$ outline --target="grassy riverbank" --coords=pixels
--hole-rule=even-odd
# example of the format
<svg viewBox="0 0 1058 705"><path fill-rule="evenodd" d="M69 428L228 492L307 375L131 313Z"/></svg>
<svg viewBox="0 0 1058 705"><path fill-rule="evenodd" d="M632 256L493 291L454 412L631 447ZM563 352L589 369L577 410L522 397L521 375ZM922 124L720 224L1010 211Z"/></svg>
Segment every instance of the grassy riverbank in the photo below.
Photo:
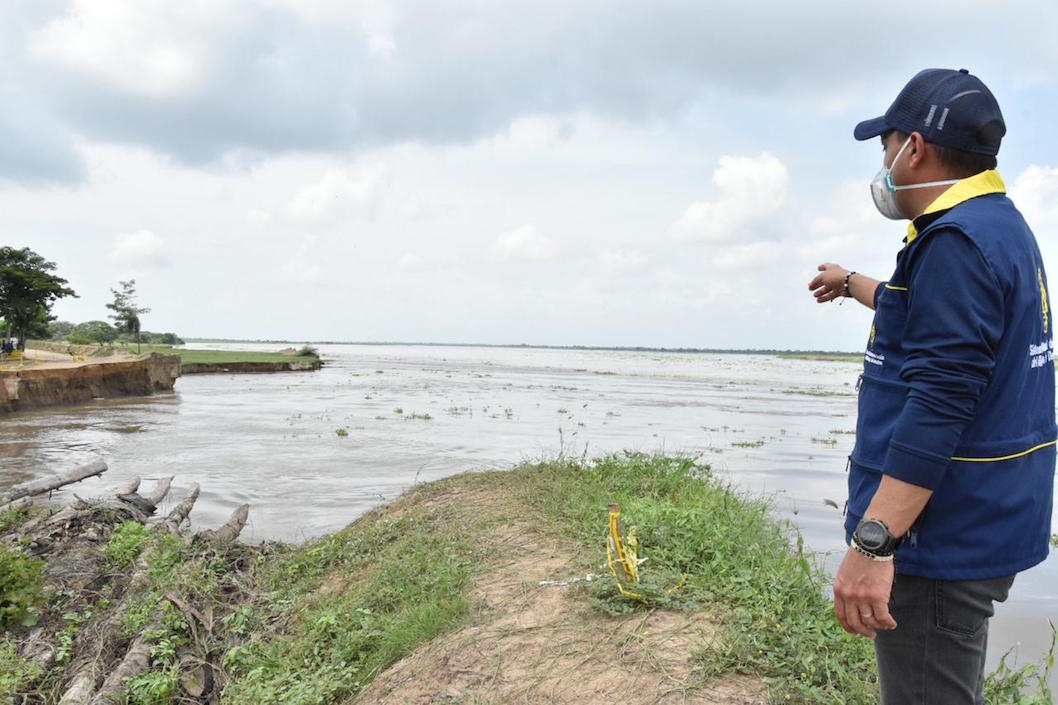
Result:
<svg viewBox="0 0 1058 705"><path fill-rule="evenodd" d="M103 531L97 551L108 576L81 594L48 592L38 566L11 545L1 557L30 587L0 609L10 631L0 639L0 699L23 693L26 702L55 702L78 665L77 650L105 629L119 632L109 645L118 655L137 633L151 640L150 669L128 683L130 704L196 702L196 664L213 663L221 702L290 705L395 702L468 703L530 702L719 703L874 703L876 688L871 645L843 633L832 616L825 577L792 531L775 523L764 503L741 497L703 466L687 458L622 454L591 462L562 459L496 472L462 475L423 485L335 533L303 545L226 546L184 539L128 523ZM606 568L605 532L609 502L621 503L625 530L638 538L644 602L621 598ZM23 658L30 631L16 624L29 613L66 656L42 673ZM26 518L10 513L0 516L0 536ZM1022 702L1008 679L1011 695L990 702Z"/></svg>
<svg viewBox="0 0 1058 705"><path fill-rule="evenodd" d="M131 354L155 352L178 355L182 364L201 364L216 365L246 363L279 363L295 361L311 361L320 359L314 348L305 345L299 351L289 347L289 352L235 351L189 349L165 344L143 344L138 347L134 344L117 344L101 346L93 345L74 345L52 341L37 341L31 340L26 343L28 348L91 358L104 358L113 357L119 353Z"/></svg>
<svg viewBox="0 0 1058 705"><path fill-rule="evenodd" d="M267 371L263 369L252 369L255 365L263 367L273 366L277 369L289 366L296 369L317 368L322 364L316 349L305 345L299 350L289 348L283 352L209 350L191 349L164 344L117 344L101 346L95 345L74 345L52 341L31 341L27 343L27 348L72 356L73 359L96 360L102 361L137 355L154 352L179 356L186 373L208 368L231 366L236 372L241 365L249 371Z"/></svg>
<svg viewBox="0 0 1058 705"><path fill-rule="evenodd" d="M251 351L233 351L189 349L163 345L144 345L140 347L143 353L152 351L180 355L182 365L196 364L215 365L268 362L280 363L295 361L310 361L318 359L318 355L311 348L303 348L295 354L275 352ZM128 346L130 350L135 351L136 346Z"/></svg>

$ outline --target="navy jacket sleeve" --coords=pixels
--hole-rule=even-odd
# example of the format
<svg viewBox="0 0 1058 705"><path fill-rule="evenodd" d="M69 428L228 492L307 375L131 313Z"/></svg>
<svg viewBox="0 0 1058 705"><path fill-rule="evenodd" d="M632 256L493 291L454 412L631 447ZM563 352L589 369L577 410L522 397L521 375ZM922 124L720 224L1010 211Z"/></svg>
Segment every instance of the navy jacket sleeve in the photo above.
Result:
<svg viewBox="0 0 1058 705"><path fill-rule="evenodd" d="M991 376L1004 323L1002 290L994 273L972 241L956 229L932 231L918 247L909 265L907 322L902 340L906 358L899 374L909 386L907 400L897 420L883 468L885 474L927 488L936 488L946 471L963 431L974 416L976 405Z"/></svg>

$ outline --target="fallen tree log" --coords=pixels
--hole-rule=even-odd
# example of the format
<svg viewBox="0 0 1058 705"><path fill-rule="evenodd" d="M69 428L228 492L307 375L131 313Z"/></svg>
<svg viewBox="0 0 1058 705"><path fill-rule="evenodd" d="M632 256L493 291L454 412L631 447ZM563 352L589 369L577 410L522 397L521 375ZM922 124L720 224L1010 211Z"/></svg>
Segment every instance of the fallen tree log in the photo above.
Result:
<svg viewBox="0 0 1058 705"><path fill-rule="evenodd" d="M21 498L0 506L0 511L4 511L18 508L31 506L34 501L34 497L27 496Z"/></svg>
<svg viewBox="0 0 1058 705"><path fill-rule="evenodd" d="M193 483L185 497L180 504L171 511L164 523L167 530L173 533L177 533L181 525L187 518L191 511L199 495L200 489L198 483Z"/></svg>
<svg viewBox="0 0 1058 705"><path fill-rule="evenodd" d="M249 548L234 544L248 522L249 504L237 507L224 524L189 535L185 525L201 493L198 483L191 483L182 499L166 514L157 514L158 505L170 494L174 477L162 477L148 491L135 476L108 488L100 495L86 499L74 495L69 504L53 514L32 518L15 529L16 535L26 542L28 552L46 561L44 572L48 588L64 596L62 620L58 611L44 617L36 633L20 638L19 656L37 665L41 673L50 672L45 701L67 705L114 705L127 702L129 680L155 670L177 669L182 703L214 704L225 680L219 659L226 636L215 632L214 601L200 601L193 588L181 587L163 596L184 615L192 640L181 645L173 656L151 656L164 627L162 602L147 608L153 611L132 641L127 631L130 610L148 607L139 603L152 581L148 556L143 552L129 564L115 566L104 552L123 521L164 526L155 530L175 534L188 549L179 559L189 566L202 559L225 567L227 581L214 598L226 612L230 596L243 594L246 588L238 578L254 564L244 562ZM106 593L109 605L96 601ZM20 504L29 497L14 500Z"/></svg>
<svg viewBox="0 0 1058 705"><path fill-rule="evenodd" d="M206 529L197 533L194 539L201 540L234 541L239 535L245 526L248 518L249 504L244 504L237 508L233 513L227 522L217 529L213 530Z"/></svg>
<svg viewBox="0 0 1058 705"><path fill-rule="evenodd" d="M0 510L5 509L7 504L19 499L48 492L85 479L89 477L100 475L108 469L107 464L101 458L84 465L66 472L40 478L10 488L0 493Z"/></svg>
<svg viewBox="0 0 1058 705"><path fill-rule="evenodd" d="M58 705L89 705L95 686L96 675L94 663L85 666L76 674L60 699Z"/></svg>
<svg viewBox="0 0 1058 705"><path fill-rule="evenodd" d="M136 493L141 483L141 478L138 476L134 476L123 483L115 487L111 494L119 497Z"/></svg>
<svg viewBox="0 0 1058 705"><path fill-rule="evenodd" d="M138 636L132 643L119 665L108 675L100 689L90 701L90 705L114 705L125 702L124 691L126 678L132 678L145 672L149 668L150 643Z"/></svg>
<svg viewBox="0 0 1058 705"><path fill-rule="evenodd" d="M156 509L170 492L173 475L158 481L153 491L145 497Z"/></svg>

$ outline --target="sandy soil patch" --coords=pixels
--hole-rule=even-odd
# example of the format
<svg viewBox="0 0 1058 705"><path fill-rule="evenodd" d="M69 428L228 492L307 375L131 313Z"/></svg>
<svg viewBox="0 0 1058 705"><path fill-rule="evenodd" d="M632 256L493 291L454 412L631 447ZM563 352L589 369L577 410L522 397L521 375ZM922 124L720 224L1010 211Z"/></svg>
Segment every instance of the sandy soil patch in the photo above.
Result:
<svg viewBox="0 0 1058 705"><path fill-rule="evenodd" d="M708 614L663 610L641 611L622 617L610 617L593 608L575 587L539 586L541 580L562 580L585 575L583 564L571 544L517 513L516 506L491 492L477 490L472 498L461 493L457 504L480 514L511 518L488 536L497 556L477 579L470 597L476 609L469 625L425 645L377 676L349 705L434 705L522 703L587 704L591 703L761 705L767 702L764 686L756 679L739 677L700 683L691 654L719 635ZM428 506L449 503L453 499L444 492L424 500Z"/></svg>
<svg viewBox="0 0 1058 705"><path fill-rule="evenodd" d="M55 369L79 367L86 365L99 364L132 360L138 357L134 352L120 349L116 349L113 354L103 357L76 357L68 354L45 350L29 348L24 353L24 366L36 369ZM19 368L19 362L4 360L2 369L15 369Z"/></svg>

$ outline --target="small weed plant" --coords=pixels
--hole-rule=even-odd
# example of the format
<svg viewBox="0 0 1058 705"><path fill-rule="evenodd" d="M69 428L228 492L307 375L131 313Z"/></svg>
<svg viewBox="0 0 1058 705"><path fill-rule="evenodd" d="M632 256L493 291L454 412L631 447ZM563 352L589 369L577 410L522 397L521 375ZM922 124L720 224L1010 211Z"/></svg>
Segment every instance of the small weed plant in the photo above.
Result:
<svg viewBox="0 0 1058 705"><path fill-rule="evenodd" d="M17 697L27 684L35 680L40 674L39 669L34 665L22 659L18 654L17 642L4 635L0 635L0 701L5 703L18 702Z"/></svg>
<svg viewBox="0 0 1058 705"><path fill-rule="evenodd" d="M1003 655L997 668L987 679L985 685L985 700L990 705L1054 705L1052 694L1049 688L1048 682L1055 663L1055 650L1058 633L1052 621L1052 641L1049 649L1040 663L1030 663L1019 668L1007 662L1015 652L1013 648Z"/></svg>
<svg viewBox="0 0 1058 705"><path fill-rule="evenodd" d="M10 530L22 524L27 517L27 509L23 507L13 507L0 512L0 534L6 533Z"/></svg>
<svg viewBox="0 0 1058 705"><path fill-rule="evenodd" d="M134 521L127 521L119 525L114 531L103 552L112 567L119 569L123 569L131 565L138 556L150 531L144 524Z"/></svg>
<svg viewBox="0 0 1058 705"><path fill-rule="evenodd" d="M18 545L0 544L0 630L5 630L13 625L34 626L39 618L40 610L45 600L42 575L43 561L26 555Z"/></svg>

